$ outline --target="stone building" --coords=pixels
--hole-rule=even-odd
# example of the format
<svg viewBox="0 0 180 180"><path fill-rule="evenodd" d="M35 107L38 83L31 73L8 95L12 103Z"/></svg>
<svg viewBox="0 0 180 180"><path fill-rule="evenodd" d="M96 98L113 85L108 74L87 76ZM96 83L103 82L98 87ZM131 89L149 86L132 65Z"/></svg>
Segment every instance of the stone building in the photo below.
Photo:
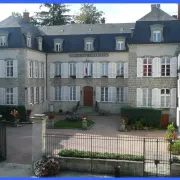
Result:
<svg viewBox="0 0 180 180"><path fill-rule="evenodd" d="M26 109L31 109L36 113L40 113L51 110L56 112L61 109L64 111L71 111L79 101L81 106L87 106L94 107L97 103L100 110L106 110L113 114L119 114L121 106L128 105L142 107L147 107L162 108L164 113L170 114L170 120L176 120L177 96L177 72L179 65L178 61L180 37L179 33L180 27L180 20L176 17L168 14L162 11L159 4L151 5L151 11L143 17L134 23L102 24L74 24L58 26L36 27L29 23L29 13L25 11L23 20L12 16L11 16L0 23L0 105L25 105Z"/></svg>

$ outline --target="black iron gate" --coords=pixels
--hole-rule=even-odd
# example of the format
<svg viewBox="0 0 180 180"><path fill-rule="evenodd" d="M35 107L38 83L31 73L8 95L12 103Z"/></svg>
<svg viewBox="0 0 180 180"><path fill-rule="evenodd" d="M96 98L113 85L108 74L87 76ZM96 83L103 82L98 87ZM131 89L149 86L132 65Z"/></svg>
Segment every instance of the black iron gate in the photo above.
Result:
<svg viewBox="0 0 180 180"><path fill-rule="evenodd" d="M7 151L6 136L6 125L2 123L0 123L0 162L6 160L7 158Z"/></svg>
<svg viewBox="0 0 180 180"><path fill-rule="evenodd" d="M171 146L172 144L168 141L165 139L155 139L145 138L144 141L144 149L143 147L144 153L144 175L145 177L149 176L158 177L166 177L170 176L171 168Z"/></svg>

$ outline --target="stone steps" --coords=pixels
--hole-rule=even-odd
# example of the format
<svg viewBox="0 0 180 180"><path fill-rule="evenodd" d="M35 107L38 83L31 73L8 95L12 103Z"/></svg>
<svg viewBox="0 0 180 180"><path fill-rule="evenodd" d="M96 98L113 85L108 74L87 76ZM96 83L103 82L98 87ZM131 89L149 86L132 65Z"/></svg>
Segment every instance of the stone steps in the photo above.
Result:
<svg viewBox="0 0 180 180"><path fill-rule="evenodd" d="M93 107L79 107L76 113L78 114L82 114L90 116L95 116L100 115L96 112L95 111Z"/></svg>

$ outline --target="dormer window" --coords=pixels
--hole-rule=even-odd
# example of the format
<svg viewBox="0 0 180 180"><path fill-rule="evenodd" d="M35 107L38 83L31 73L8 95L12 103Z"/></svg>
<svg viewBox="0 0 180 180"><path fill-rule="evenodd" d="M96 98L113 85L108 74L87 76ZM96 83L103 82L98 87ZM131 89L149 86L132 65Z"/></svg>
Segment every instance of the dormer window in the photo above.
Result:
<svg viewBox="0 0 180 180"><path fill-rule="evenodd" d="M27 38L27 47L31 47L31 36L28 35Z"/></svg>
<svg viewBox="0 0 180 180"><path fill-rule="evenodd" d="M94 51L94 45L93 47L94 42L94 38L85 38L84 41L84 50L87 51Z"/></svg>
<svg viewBox="0 0 180 180"><path fill-rule="evenodd" d="M38 37L37 39L38 45L38 50L41 51L42 51L42 39L43 41L42 37Z"/></svg>
<svg viewBox="0 0 180 180"><path fill-rule="evenodd" d="M6 46L7 42L6 41L6 36L0 36L0 46Z"/></svg>
<svg viewBox="0 0 180 180"><path fill-rule="evenodd" d="M162 42L164 40L163 35L163 30L164 26L160 24L155 24L150 26L151 31L151 35L150 40L152 42Z"/></svg>
<svg viewBox="0 0 180 180"><path fill-rule="evenodd" d="M117 51L121 50L125 50L125 38L123 37L116 37L116 50L119 50Z"/></svg>
<svg viewBox="0 0 180 180"><path fill-rule="evenodd" d="M55 39L54 42L54 50L55 52L59 52L63 51L63 39Z"/></svg>

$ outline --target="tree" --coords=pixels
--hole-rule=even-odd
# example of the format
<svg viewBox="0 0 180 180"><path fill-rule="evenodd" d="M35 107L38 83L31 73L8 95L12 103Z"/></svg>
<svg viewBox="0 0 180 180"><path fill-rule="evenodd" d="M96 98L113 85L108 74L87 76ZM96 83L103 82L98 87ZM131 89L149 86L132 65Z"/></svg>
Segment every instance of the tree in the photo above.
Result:
<svg viewBox="0 0 180 180"><path fill-rule="evenodd" d="M40 6L40 10L43 7L47 9L47 11L36 12L36 16L35 14L34 19L40 24L38 25L45 26L60 25L64 25L69 23L71 19L71 16L69 15L65 15L71 10L69 9L68 9L67 5L63 4L43 4Z"/></svg>
<svg viewBox="0 0 180 180"><path fill-rule="evenodd" d="M104 22L105 24L105 19L106 18L102 17L104 13L102 11L98 11L96 7L92 4L82 4L80 9L80 13L76 15L74 19L76 23L87 24L94 24L98 23L96 24L102 23Z"/></svg>

